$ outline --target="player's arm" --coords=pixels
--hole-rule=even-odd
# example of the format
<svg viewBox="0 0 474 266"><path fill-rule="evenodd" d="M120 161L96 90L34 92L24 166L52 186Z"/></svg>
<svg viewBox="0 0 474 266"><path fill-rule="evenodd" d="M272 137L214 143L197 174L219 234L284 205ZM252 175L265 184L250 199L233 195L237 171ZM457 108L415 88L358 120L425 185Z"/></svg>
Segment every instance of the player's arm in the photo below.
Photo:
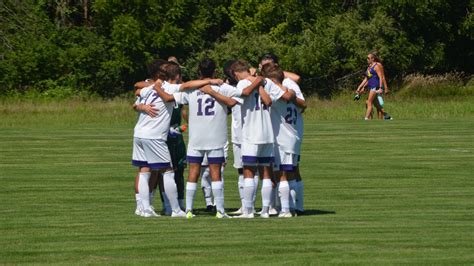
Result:
<svg viewBox="0 0 474 266"><path fill-rule="evenodd" d="M242 90L241 95L241 96L245 96L243 97L250 95L252 92L254 90L260 86L264 80L265 79L261 76L258 76L254 78L251 84Z"/></svg>
<svg viewBox="0 0 474 266"><path fill-rule="evenodd" d="M357 94L359 94L363 91L365 86L367 85L368 81L368 80L366 76L361 83L359 85L356 91Z"/></svg>
<svg viewBox="0 0 474 266"><path fill-rule="evenodd" d="M282 71L284 72L284 76L285 78L289 78L297 83L299 83L300 79L300 76L295 73L287 71Z"/></svg>
<svg viewBox="0 0 474 266"><path fill-rule="evenodd" d="M265 90L263 86L260 86L259 89L259 94L262 100L263 104L269 107L272 105L272 101L270 97Z"/></svg>
<svg viewBox="0 0 474 266"><path fill-rule="evenodd" d="M183 90L191 89L200 88L207 85L219 85L219 86L223 84L223 80L221 79L209 79L207 80L193 80L183 83L180 87L180 91L185 91Z"/></svg>
<svg viewBox="0 0 474 266"><path fill-rule="evenodd" d="M281 84L273 80L273 81L277 87L278 86L283 92L284 90L284 94L279 98L288 102L290 101L294 101L296 97L296 95L295 91L291 90L289 90Z"/></svg>
<svg viewBox="0 0 474 266"><path fill-rule="evenodd" d="M390 93L390 92L386 79L383 65L379 64L380 66L381 71L382 75L381 79L383 80L384 92L386 94Z"/></svg>
<svg viewBox="0 0 474 266"><path fill-rule="evenodd" d="M162 84L161 80L157 80L154 85L154 89L157 93L162 99L165 102L171 102L175 101L175 97L174 99L173 95L169 94L162 89Z"/></svg>
<svg viewBox="0 0 474 266"><path fill-rule="evenodd" d="M211 96L221 103L224 104L229 107L233 107L237 102L236 100L230 97L225 96L215 91L208 85L207 85L199 89L203 92Z"/></svg>
<svg viewBox="0 0 474 266"><path fill-rule="evenodd" d="M153 107L156 105L152 104L146 104L141 103L137 104L134 104L133 107L136 111L141 112L147 113L149 116L154 117L157 115L158 110Z"/></svg>
<svg viewBox="0 0 474 266"><path fill-rule="evenodd" d="M380 94L383 92L382 89L383 82L384 78L383 69L382 70L380 64L377 64L374 68L376 72L379 77L379 86L376 92Z"/></svg>

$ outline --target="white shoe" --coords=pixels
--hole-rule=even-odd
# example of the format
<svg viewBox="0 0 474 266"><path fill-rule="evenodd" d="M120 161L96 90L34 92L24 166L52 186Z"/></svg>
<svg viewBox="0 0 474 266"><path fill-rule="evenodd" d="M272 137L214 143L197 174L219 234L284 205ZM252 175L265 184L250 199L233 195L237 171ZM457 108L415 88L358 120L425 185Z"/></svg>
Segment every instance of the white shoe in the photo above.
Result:
<svg viewBox="0 0 474 266"><path fill-rule="evenodd" d="M291 218L292 216L291 212L282 212L277 216L280 218Z"/></svg>
<svg viewBox="0 0 474 266"><path fill-rule="evenodd" d="M184 211L180 210L177 212L173 211L171 215L171 217L176 218L184 218L186 217L186 213Z"/></svg>
<svg viewBox="0 0 474 266"><path fill-rule="evenodd" d="M225 218L232 218L232 217L225 213L220 213L222 212L217 211L216 216L216 218L220 219Z"/></svg>
<svg viewBox="0 0 474 266"><path fill-rule="evenodd" d="M237 210L233 212L232 212L228 214L235 215L239 215L243 213L242 211L242 207Z"/></svg>
<svg viewBox="0 0 474 266"><path fill-rule="evenodd" d="M245 214L245 213L237 216L233 216L233 218L237 218L250 219L254 218L254 214L253 213Z"/></svg>
<svg viewBox="0 0 474 266"><path fill-rule="evenodd" d="M140 216L142 215L142 211L140 207L137 206L136 210L135 211L135 215Z"/></svg>
<svg viewBox="0 0 474 266"><path fill-rule="evenodd" d="M269 215L278 215L278 211L274 208L270 208L269 211Z"/></svg>
<svg viewBox="0 0 474 266"><path fill-rule="evenodd" d="M270 217L269 213L261 213L260 216L262 218L270 218Z"/></svg>
<svg viewBox="0 0 474 266"><path fill-rule="evenodd" d="M156 213L151 209L146 209L142 211L141 216L146 218L153 217L159 217L160 215Z"/></svg>

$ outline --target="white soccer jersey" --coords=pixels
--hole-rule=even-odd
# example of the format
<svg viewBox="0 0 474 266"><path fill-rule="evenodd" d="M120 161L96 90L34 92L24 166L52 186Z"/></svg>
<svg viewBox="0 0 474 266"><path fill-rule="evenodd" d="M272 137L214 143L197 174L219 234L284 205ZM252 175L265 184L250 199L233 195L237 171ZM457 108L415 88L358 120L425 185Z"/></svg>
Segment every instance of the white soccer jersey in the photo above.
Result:
<svg viewBox="0 0 474 266"><path fill-rule="evenodd" d="M232 111L231 116L232 116L231 125L231 137L232 143L237 144L241 144L242 140L242 124L241 105L237 104L232 107ZM225 83L221 86L229 86L238 90L241 94L242 90L243 89L238 89L235 87ZM243 101L240 97L234 97L234 99L238 101L240 103L244 102Z"/></svg>
<svg viewBox="0 0 474 266"><path fill-rule="evenodd" d="M248 96L244 98L241 106L242 124L242 142L254 144L268 144L274 142L274 136L271 121L269 107L264 105L259 94L258 89L256 89ZM264 88L268 95L269 95L273 102L277 101L284 93L281 89L274 84L271 80L267 79ZM243 79L237 85L237 89L241 91L252 84L248 79Z"/></svg>
<svg viewBox="0 0 474 266"><path fill-rule="evenodd" d="M297 123L301 118L301 114L297 109L295 104L281 99L272 104L271 113L271 118L276 142L280 148L285 152L293 154L297 154L298 149L300 146L301 139L300 138L296 127Z"/></svg>
<svg viewBox="0 0 474 266"><path fill-rule="evenodd" d="M295 91L296 95L296 97L300 99L305 100L305 99L298 84L294 81L288 78L285 78L282 85L289 89ZM299 139L300 137L299 147L298 145L296 154L300 154L301 148L301 143L303 138L304 124L303 118L301 112L301 108L297 107L298 110L300 115L300 119L297 120L296 127L298 134Z"/></svg>
<svg viewBox="0 0 474 266"><path fill-rule="evenodd" d="M165 103L159 96L154 89L154 85L141 89L140 96L141 100L140 103L147 104L155 104L154 108L157 110L157 114L154 118L144 112L140 112L137 123L134 130L134 137L149 139L158 139L166 141L167 139L172 111L173 111L174 103ZM162 86L163 90L168 93L171 94L179 91L180 85L178 84L171 84L165 81Z"/></svg>
<svg viewBox="0 0 474 266"><path fill-rule="evenodd" d="M219 102L211 96L202 92L198 89L194 89L172 94L173 95L177 104L189 104L189 139L188 146L190 149L201 150L209 150L222 148L226 145L227 139L227 106ZM213 85L212 89L221 94L228 97L236 97L240 96L239 90L231 86L223 86L221 87Z"/></svg>

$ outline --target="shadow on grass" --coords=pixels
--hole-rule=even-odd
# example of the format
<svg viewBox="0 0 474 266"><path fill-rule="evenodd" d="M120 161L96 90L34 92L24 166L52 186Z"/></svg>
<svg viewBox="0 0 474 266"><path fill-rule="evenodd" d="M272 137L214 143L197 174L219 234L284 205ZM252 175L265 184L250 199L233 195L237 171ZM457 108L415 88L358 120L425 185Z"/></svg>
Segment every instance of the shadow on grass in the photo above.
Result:
<svg viewBox="0 0 474 266"><path fill-rule="evenodd" d="M314 209L316 210L305 210L304 213L298 213L298 216L306 216L323 215L327 215L336 214L336 212L335 211L323 210L318 210ZM205 208L202 208L198 209L194 209L193 213L197 215L204 216L215 216L215 211L211 212L207 211ZM234 208L235 209L226 209L226 212L229 213L239 210ZM256 211L260 211L259 209Z"/></svg>

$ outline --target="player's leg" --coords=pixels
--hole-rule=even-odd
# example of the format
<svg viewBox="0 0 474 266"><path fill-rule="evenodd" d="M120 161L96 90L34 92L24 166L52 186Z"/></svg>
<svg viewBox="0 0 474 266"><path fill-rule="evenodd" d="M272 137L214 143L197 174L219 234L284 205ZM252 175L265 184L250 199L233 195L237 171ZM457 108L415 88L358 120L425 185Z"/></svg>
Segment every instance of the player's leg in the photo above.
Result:
<svg viewBox="0 0 474 266"><path fill-rule="evenodd" d="M257 170L257 164L258 162L257 157L258 147L256 144L244 143L243 142L242 146L242 161L243 165L244 185L243 189L244 207L243 214L237 217L248 218L253 218L254 206L253 198L255 187L254 177Z"/></svg>
<svg viewBox="0 0 474 266"><path fill-rule="evenodd" d="M259 144L258 161L259 165L263 167L263 172L261 173L262 183L261 195L262 199L262 206L261 217L269 217L269 209L271 200L272 192L272 184L271 179L273 173L271 169L272 162L274 161L274 145L272 144Z"/></svg>
<svg viewBox="0 0 474 266"><path fill-rule="evenodd" d="M299 161L298 164L295 169L295 175L297 184L296 189L296 197L295 210L298 215L302 215L304 212L304 182L302 179L299 168ZM301 156L298 156L298 162L300 157Z"/></svg>
<svg viewBox="0 0 474 266"><path fill-rule="evenodd" d="M291 193L292 189L294 194L296 187L296 181L294 175L294 170L296 163L296 155L286 152L279 148L279 152L281 160L279 177L280 181L279 188L279 192L281 204L281 211L278 217L292 217L291 208L293 206L294 209L294 202L292 205Z"/></svg>
<svg viewBox="0 0 474 266"><path fill-rule="evenodd" d="M144 139L138 138L134 138L132 158L132 165L137 166L139 170L138 173L138 183L136 187L139 195L141 208L137 214L145 217L149 217L158 216L150 207L149 196L149 181L151 174L151 170L148 163L148 158L146 150L146 143Z"/></svg>
<svg viewBox="0 0 474 266"><path fill-rule="evenodd" d="M212 195L211 179L209 167L209 163L207 157L207 155L204 155L203 161L201 164L201 169L200 173L201 181L201 187L203 194L206 206L206 211L210 212L214 212L214 207Z"/></svg>
<svg viewBox="0 0 474 266"><path fill-rule="evenodd" d="M211 179L212 181L211 185L215 203L216 205L216 218L229 218L225 213L224 204L224 189L223 182L221 177L221 173L222 165L225 161L224 153L224 149L215 149L217 150L212 150L207 153L208 157L209 167Z"/></svg>
<svg viewBox="0 0 474 266"><path fill-rule="evenodd" d="M244 196L243 198L244 192L243 193L244 186L244 182L243 169L241 153L241 145L239 144L235 144L234 142L233 146L233 150L234 160L233 166L236 170L237 168L238 178L238 184L237 182L239 194L241 204L240 208L236 211L231 213L232 214L242 214L244 203Z"/></svg>
<svg viewBox="0 0 474 266"><path fill-rule="evenodd" d="M148 140L149 145L147 145L151 154L149 157L149 165L151 169L155 169L159 171L162 175L163 183L164 197L168 200L172 211L171 214L172 217L183 217L184 215L179 207L176 183L174 179L174 172L172 166L170 154L168 147L165 142L165 141L157 139Z"/></svg>
<svg viewBox="0 0 474 266"><path fill-rule="evenodd" d="M204 156L204 152L202 151L191 149L190 150L188 146L187 156L187 160L189 164L189 172L188 179L186 185L186 209L187 217L190 218L194 217L193 213L193 206L197 188L197 183L200 173L201 169L201 165Z"/></svg>
<svg viewBox="0 0 474 266"><path fill-rule="evenodd" d="M374 89L372 89L369 91L369 95L368 98L366 102L367 109L366 112L365 119L368 120L372 118L372 112L373 108L372 105L376 96L376 93Z"/></svg>

